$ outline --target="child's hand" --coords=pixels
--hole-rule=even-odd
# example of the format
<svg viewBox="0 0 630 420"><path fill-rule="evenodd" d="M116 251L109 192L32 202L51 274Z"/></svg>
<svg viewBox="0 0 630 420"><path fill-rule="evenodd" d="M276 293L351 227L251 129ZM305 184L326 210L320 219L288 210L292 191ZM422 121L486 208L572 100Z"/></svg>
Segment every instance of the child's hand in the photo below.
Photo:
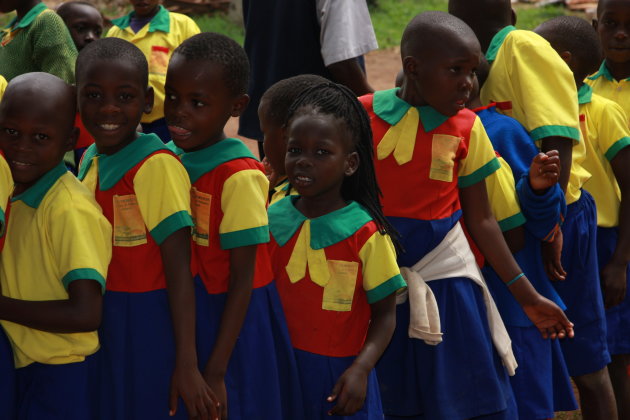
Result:
<svg viewBox="0 0 630 420"><path fill-rule="evenodd" d="M221 419L228 419L227 393L225 383L224 376L207 372L204 374L204 378L207 384L209 385L217 399L217 400L220 405L219 412Z"/></svg>
<svg viewBox="0 0 630 420"><path fill-rule="evenodd" d="M328 403L337 400L337 404L327 413L330 415L334 415L349 416L354 414L363 407L367 389L367 382L368 374L363 367L351 365L341 376L333 388L331 394L327 399Z"/></svg>
<svg viewBox="0 0 630 420"><path fill-rule="evenodd" d="M621 303L624 299L626 294L627 282L626 274L627 264L623 263L619 263L611 260L601 271L601 284L603 291L604 302L607 310Z"/></svg>
<svg viewBox="0 0 630 420"><path fill-rule="evenodd" d="M544 268L549 278L553 281L564 281L566 278L566 272L563 268L561 261L561 256L563 244L563 238L562 231L558 229L552 242L543 242L541 245L542 256Z"/></svg>
<svg viewBox="0 0 630 420"><path fill-rule="evenodd" d="M169 415L173 417L176 413L178 402L178 397L181 396L191 419L214 420L219 420L220 405L219 401L208 384L204 380L201 374L197 368L180 368L176 367L171 381L170 400L170 408Z"/></svg>
<svg viewBox="0 0 630 420"><path fill-rule="evenodd" d="M533 301L525 303L521 305L525 313L532 322L539 330L544 339L550 338L552 339L559 338L561 339L567 337L571 338L574 336L573 325L568 319L562 310L556 304L537 293L537 297Z"/></svg>
<svg viewBox="0 0 630 420"><path fill-rule="evenodd" d="M560 174L560 158L557 150L552 150L545 153L540 153L533 158L529 172L529 182L532 189L537 193L542 193L546 190L554 185L558 182Z"/></svg>

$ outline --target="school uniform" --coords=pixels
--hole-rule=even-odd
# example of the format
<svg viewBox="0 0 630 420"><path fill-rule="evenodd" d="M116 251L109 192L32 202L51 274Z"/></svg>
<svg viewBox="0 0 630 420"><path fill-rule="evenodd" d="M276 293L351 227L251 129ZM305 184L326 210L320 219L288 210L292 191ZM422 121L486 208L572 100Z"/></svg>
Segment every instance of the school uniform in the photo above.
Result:
<svg viewBox="0 0 630 420"><path fill-rule="evenodd" d="M603 269L613 255L617 242L621 194L612 169L610 162L622 149L630 145L630 133L627 127L626 115L619 105L596 94L591 87L585 84L579 90L580 112L583 137L586 139L587 155L585 166L593 176L584 186L593 196L597 205L597 251L600 270ZM625 298L621 304L606 310L607 340L610 354L630 354L630 293L627 289Z"/></svg>
<svg viewBox="0 0 630 420"><path fill-rule="evenodd" d="M232 353L225 379L228 398L228 409L231 419L274 418L301 419L301 396L294 357L292 353L286 324L273 278L268 250L269 232L266 209L268 182L261 164L239 139L228 138L199 151L181 154L181 160L192 182L191 197L192 210L195 223L192 237L193 271L196 275L197 315L197 346L200 369L204 369L215 345L229 289L230 273L230 250L241 247L257 245L252 293L245 320Z"/></svg>
<svg viewBox="0 0 630 420"><path fill-rule="evenodd" d="M11 198L11 209L5 245L0 256L0 278L3 295L16 299L33 301L69 299L67 288L75 280L94 280L104 289L107 270L111 255L111 247L108 240L111 234L111 226L103 216L98 205L87 189L60 163L24 192ZM98 332L56 333L43 331L3 320L2 325L12 344L16 371L17 417L21 419L84 419L89 417L91 397L88 391L87 359L99 349Z"/></svg>
<svg viewBox="0 0 630 420"><path fill-rule="evenodd" d="M385 414L389 417L400 416L459 419L490 415L500 418L513 418L516 410L504 362L513 373L516 364L509 348L509 339L501 322L490 324L489 316L497 314L459 225L461 214L458 190L482 181L500 166L480 120L472 111L463 110L453 117L443 116L429 106L413 107L397 96L397 88L359 98L370 116L376 151L375 165L377 178L383 194L383 212L400 233L405 252L398 257L399 265L413 268L424 264L428 257L438 263L445 260L433 252L445 249L448 258L458 258L450 267L446 267L444 277L436 276L426 282L436 299L441 323L442 341L436 345L430 345L421 340L409 339L410 305L408 301L397 306L397 324L393 339L377 366ZM496 350L495 333L502 333L501 356Z"/></svg>
<svg viewBox="0 0 630 420"><path fill-rule="evenodd" d="M169 388L175 360L175 347L165 275L159 246L175 231L193 226L190 210L190 183L185 170L175 156L167 150L157 136L140 134L136 139L113 155L100 155L94 144L85 151L78 177L94 194L106 217L113 224L113 254L107 277L107 290L104 296L102 324L99 333L102 343L102 350L98 368L100 377L100 406L98 411L103 419L169 418ZM185 407L180 400L176 418L187 418Z"/></svg>
<svg viewBox="0 0 630 420"><path fill-rule="evenodd" d="M381 234L368 212L356 202L351 202L341 209L310 220L294 207L294 197L286 197L269 208L272 263L297 360L304 400L303 412L307 420L331 418L327 414L335 404L326 401L338 379L352 363L363 347L371 316L370 305L406 286L396 264L394 247L387 235ZM361 410L348 419L383 419L383 414L375 371L369 373L365 404Z"/></svg>
<svg viewBox="0 0 630 420"><path fill-rule="evenodd" d="M628 119L630 115L630 77L617 81L612 75L606 65L606 61L604 59L598 71L586 79L585 82L592 87L594 93L612 101L620 105L624 112L627 118L627 125L630 126L630 119Z"/></svg>

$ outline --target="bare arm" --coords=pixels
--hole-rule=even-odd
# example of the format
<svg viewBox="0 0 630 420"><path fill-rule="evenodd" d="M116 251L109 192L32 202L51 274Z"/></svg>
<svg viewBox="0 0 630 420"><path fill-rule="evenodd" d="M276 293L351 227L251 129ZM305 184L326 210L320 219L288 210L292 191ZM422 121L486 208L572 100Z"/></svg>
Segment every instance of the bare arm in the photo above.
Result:
<svg viewBox="0 0 630 420"><path fill-rule="evenodd" d="M350 59L330 64L327 68L330 71L335 82L345 85L353 91L357 96L361 96L370 93L374 92L374 90L369 84L365 74L361 68L356 58L352 58Z"/></svg>

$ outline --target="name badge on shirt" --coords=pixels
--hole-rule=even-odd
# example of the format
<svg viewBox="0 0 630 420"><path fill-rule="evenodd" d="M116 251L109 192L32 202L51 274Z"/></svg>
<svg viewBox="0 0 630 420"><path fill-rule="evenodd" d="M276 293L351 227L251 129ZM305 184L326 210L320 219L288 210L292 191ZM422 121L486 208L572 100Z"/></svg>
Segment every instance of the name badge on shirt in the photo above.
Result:
<svg viewBox="0 0 630 420"><path fill-rule="evenodd" d="M453 176L454 161L458 147L461 141L461 137L443 134L434 134L432 137L432 155L430 171L429 175L430 179L448 182L452 182Z"/></svg>
<svg viewBox="0 0 630 420"><path fill-rule="evenodd" d="M117 195L113 196L114 223L113 236L113 245L123 247L131 247L147 243L146 229L144 221L138 205L137 199L134 194L121 196Z"/></svg>
<svg viewBox="0 0 630 420"><path fill-rule="evenodd" d="M210 212L210 208L212 199L212 195L207 193L202 192L193 187L191 190L191 204L192 216L194 224L192 236L194 242L201 246L209 246L209 234Z"/></svg>
<svg viewBox="0 0 630 420"><path fill-rule="evenodd" d="M324 288L322 306L322 310L338 311L340 312L351 311L353 298L355 290L359 264L358 262L333 260L328 260L328 265L330 276L329 280Z"/></svg>

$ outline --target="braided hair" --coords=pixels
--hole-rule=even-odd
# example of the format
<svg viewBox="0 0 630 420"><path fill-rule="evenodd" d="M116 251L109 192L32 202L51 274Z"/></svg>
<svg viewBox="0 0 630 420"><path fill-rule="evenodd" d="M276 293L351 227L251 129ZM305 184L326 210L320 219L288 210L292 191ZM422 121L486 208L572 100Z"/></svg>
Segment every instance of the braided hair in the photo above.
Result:
<svg viewBox="0 0 630 420"><path fill-rule="evenodd" d="M311 87L303 91L293 102L286 115L285 125L288 127L293 117L302 109L306 107L311 107L317 112L330 115L343 121L352 137L352 145L359 158L359 167L352 175L345 178L341 188L342 199L356 201L366 209L382 234L389 234L397 250L401 250L398 233L385 217L382 211L380 200L381 192L376 179L373 158L373 141L370 123L367 113L352 91L344 86L330 82L326 82Z"/></svg>

